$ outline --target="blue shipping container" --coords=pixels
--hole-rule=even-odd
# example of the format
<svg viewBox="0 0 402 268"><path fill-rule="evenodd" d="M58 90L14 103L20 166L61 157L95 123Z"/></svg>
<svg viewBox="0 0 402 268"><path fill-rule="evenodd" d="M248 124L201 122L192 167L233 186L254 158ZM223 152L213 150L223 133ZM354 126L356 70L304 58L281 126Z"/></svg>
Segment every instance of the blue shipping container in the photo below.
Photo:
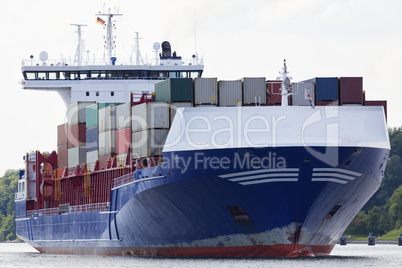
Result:
<svg viewBox="0 0 402 268"><path fill-rule="evenodd" d="M329 78L316 78L316 93L315 97L316 101L334 101L338 100L338 81L337 77L331 77Z"/></svg>
<svg viewBox="0 0 402 268"><path fill-rule="evenodd" d="M98 140L98 128L96 125L95 127L87 128L86 131L86 151L88 152L96 150L98 150L98 145L99 141Z"/></svg>

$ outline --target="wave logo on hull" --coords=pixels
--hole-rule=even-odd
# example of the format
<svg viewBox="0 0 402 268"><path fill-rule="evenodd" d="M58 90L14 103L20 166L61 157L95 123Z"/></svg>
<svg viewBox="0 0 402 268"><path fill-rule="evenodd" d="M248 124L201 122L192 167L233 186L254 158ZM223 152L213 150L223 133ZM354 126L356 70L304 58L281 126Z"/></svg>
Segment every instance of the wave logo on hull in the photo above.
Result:
<svg viewBox="0 0 402 268"><path fill-rule="evenodd" d="M298 182L299 168L288 168L284 169L263 169L219 175L218 177L243 185L253 185L265 183L284 182ZM352 171L338 168L313 168L313 171L311 181L314 182L330 182L342 184L345 184L361 176L363 174L356 172Z"/></svg>
<svg viewBox="0 0 402 268"><path fill-rule="evenodd" d="M315 182L333 182L343 184L345 184L361 176L362 174L357 172L336 168L314 168L313 170L313 174L312 181Z"/></svg>
<svg viewBox="0 0 402 268"><path fill-rule="evenodd" d="M287 168L285 169L263 169L241 172L233 173L222 175L218 177L227 179L232 182L236 182L242 185L252 185L265 183L280 182L298 182L299 168Z"/></svg>

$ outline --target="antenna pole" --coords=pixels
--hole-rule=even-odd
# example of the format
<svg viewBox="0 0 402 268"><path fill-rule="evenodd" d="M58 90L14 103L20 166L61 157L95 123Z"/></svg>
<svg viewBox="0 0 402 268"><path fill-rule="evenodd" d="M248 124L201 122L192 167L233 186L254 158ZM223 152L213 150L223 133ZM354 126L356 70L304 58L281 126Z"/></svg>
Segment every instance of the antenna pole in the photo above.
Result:
<svg viewBox="0 0 402 268"><path fill-rule="evenodd" d="M140 65L140 60L142 63L142 58L140 53L139 44L139 34L138 32L134 32L136 33L135 43L136 49L136 65Z"/></svg>
<svg viewBox="0 0 402 268"><path fill-rule="evenodd" d="M115 16L120 16L123 14L114 13L116 14L111 13L110 8L109 9L109 13L103 13L97 14L95 15L102 16L106 16L107 18L107 23L106 27L107 31L106 36L106 45L108 52L108 60L112 65L112 60L110 59L114 56L115 56L114 50L114 46L113 27L112 18Z"/></svg>
<svg viewBox="0 0 402 268"><path fill-rule="evenodd" d="M76 26L77 26L77 31L76 31L78 39L78 41L75 58L74 59L74 65L76 62L78 66L81 66L82 62L82 55L83 51L85 51L84 45L84 41L82 39L82 32L81 28L82 26L86 26L88 25L80 24L71 24L69 25Z"/></svg>

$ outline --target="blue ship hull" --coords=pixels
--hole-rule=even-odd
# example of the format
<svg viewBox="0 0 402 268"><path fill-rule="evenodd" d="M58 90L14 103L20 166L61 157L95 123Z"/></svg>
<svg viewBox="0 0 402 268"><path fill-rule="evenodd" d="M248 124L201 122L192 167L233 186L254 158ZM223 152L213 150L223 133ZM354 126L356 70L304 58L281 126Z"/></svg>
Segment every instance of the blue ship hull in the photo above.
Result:
<svg viewBox="0 0 402 268"><path fill-rule="evenodd" d="M389 149L346 147L338 148L338 166L332 167L315 158L303 147L278 147L274 148L258 148L228 149L164 153L164 161L161 166L145 168L135 172L131 182L112 189L109 209L105 211L44 216L36 215L26 218L25 201L16 201L16 230L19 237L40 251L48 253L158 256L249 257L291 256L328 254L356 214L381 185ZM317 147L313 150L325 153L325 148Z"/></svg>

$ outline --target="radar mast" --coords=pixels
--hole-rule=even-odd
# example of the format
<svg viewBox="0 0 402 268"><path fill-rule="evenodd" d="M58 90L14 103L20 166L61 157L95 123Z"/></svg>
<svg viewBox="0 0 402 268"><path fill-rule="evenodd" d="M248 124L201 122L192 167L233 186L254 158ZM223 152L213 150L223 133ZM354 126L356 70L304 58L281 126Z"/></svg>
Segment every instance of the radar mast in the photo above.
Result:
<svg viewBox="0 0 402 268"><path fill-rule="evenodd" d="M82 39L82 33L81 28L82 26L86 26L88 25L80 24L71 24L69 25L76 26L77 26L77 31L76 31L78 39L78 42L75 56L73 65L77 64L77 66L81 66L82 62L82 54L85 50L85 45L83 40Z"/></svg>
<svg viewBox="0 0 402 268"><path fill-rule="evenodd" d="M113 29L115 26L112 22L112 18L115 16L122 16L122 14L116 13L111 13L110 7L109 9L109 13L100 13L95 15L100 16L102 16L107 17L106 28L107 31L106 36L106 42L105 40L107 51L107 57L108 55L107 61L112 64L114 64L112 57L115 57L114 49L115 43L113 33Z"/></svg>

